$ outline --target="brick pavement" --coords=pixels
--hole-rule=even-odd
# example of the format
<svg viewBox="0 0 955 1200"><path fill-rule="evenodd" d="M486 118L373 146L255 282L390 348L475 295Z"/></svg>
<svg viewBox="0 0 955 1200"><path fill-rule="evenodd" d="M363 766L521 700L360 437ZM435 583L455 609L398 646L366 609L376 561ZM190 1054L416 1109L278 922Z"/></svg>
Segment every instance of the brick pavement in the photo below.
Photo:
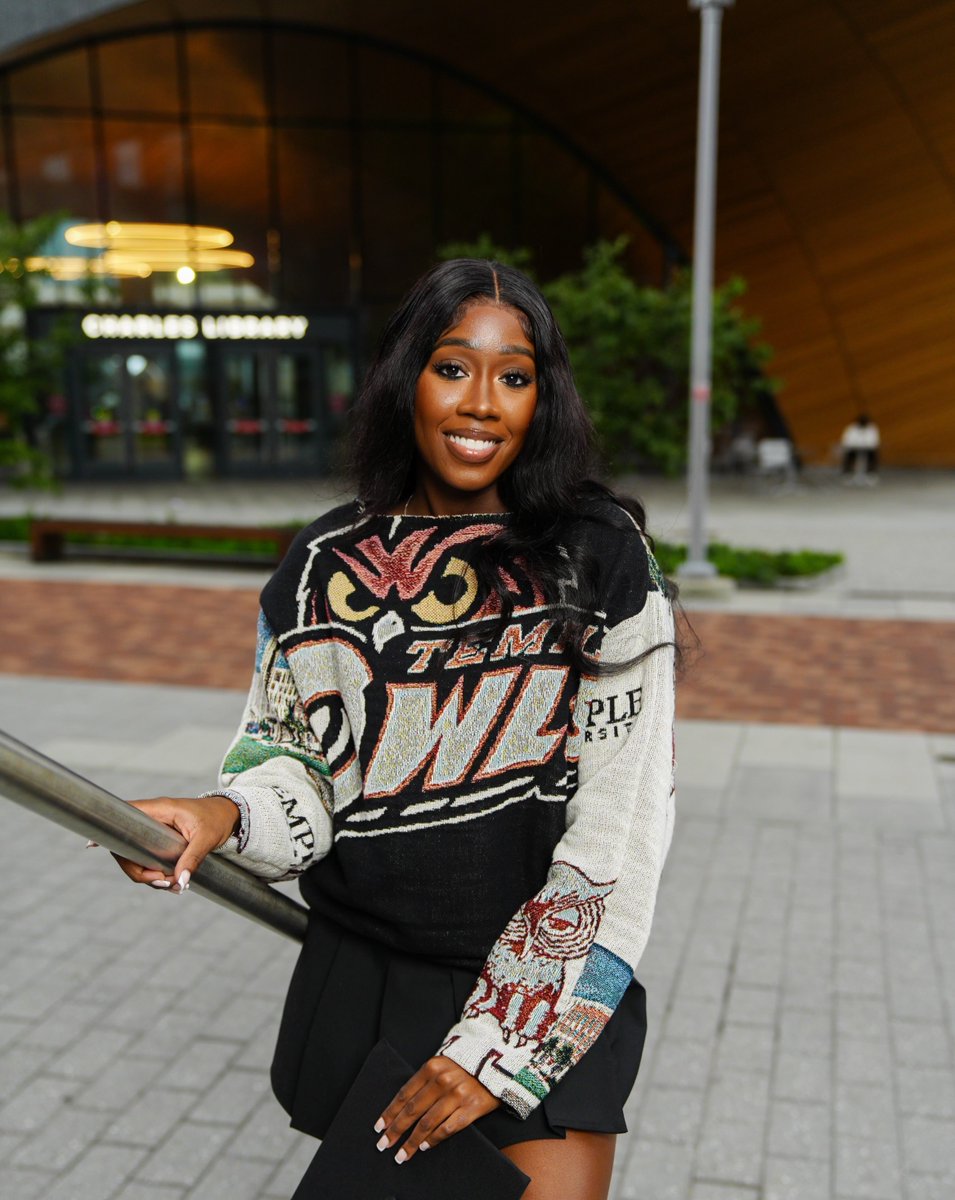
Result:
<svg viewBox="0 0 955 1200"><path fill-rule="evenodd" d="M690 614L702 648L679 688L679 713L684 717L945 732L955 728L955 624L946 622L762 615L701 611ZM0 652L0 672L245 689L251 668L256 606L255 590L247 588L208 588L6 579L1 586L4 637Z"/></svg>

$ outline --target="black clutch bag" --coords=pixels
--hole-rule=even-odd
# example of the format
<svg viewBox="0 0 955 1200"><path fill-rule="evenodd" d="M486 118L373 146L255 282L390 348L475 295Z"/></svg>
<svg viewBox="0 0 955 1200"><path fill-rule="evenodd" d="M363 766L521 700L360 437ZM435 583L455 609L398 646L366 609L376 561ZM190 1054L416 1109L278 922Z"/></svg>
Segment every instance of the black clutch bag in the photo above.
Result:
<svg viewBox="0 0 955 1200"><path fill-rule="evenodd" d="M379 1153L373 1126L399 1089L415 1072L384 1038L372 1049L291 1200L488 1200L519 1200L531 1180L472 1125L423 1153L419 1151L408 1163L396 1164L394 1156L401 1143Z"/></svg>

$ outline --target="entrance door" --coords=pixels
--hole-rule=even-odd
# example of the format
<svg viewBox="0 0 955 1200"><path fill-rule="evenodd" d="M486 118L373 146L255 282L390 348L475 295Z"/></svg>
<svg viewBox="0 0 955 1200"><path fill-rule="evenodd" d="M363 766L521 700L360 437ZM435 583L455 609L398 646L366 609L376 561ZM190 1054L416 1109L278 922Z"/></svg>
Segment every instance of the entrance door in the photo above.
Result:
<svg viewBox="0 0 955 1200"><path fill-rule="evenodd" d="M132 475L162 477L178 475L180 468L180 437L172 352L168 349L147 345L139 348L134 345L109 352L90 352L80 356L77 365L79 376L78 398L79 409L77 458L81 475Z"/></svg>
<svg viewBox="0 0 955 1200"><path fill-rule="evenodd" d="M238 474L311 473L322 466L326 443L320 371L320 351L314 347L243 346L224 349L221 376L223 395L224 436L223 455L227 471Z"/></svg>

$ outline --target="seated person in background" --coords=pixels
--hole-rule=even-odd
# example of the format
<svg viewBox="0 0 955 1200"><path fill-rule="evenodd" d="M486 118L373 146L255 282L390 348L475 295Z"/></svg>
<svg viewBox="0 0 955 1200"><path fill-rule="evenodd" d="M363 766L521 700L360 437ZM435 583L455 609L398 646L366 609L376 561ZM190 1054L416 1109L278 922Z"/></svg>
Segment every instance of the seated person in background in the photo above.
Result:
<svg viewBox="0 0 955 1200"><path fill-rule="evenodd" d="M879 430L866 414L860 414L844 431L841 438L842 462L842 469L848 483L855 476L862 482L873 483L877 482L878 453L880 442Z"/></svg>

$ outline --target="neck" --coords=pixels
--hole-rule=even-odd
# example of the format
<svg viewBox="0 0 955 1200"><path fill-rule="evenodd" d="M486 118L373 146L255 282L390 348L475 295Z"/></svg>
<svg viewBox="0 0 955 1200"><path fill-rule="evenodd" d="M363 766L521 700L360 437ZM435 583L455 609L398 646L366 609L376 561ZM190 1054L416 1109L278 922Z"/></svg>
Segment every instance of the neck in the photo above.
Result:
<svg viewBox="0 0 955 1200"><path fill-rule="evenodd" d="M407 515L457 516L475 513L490 514L502 513L507 511L496 486L476 492L466 492L445 488L439 482L419 477L411 497L401 511Z"/></svg>

